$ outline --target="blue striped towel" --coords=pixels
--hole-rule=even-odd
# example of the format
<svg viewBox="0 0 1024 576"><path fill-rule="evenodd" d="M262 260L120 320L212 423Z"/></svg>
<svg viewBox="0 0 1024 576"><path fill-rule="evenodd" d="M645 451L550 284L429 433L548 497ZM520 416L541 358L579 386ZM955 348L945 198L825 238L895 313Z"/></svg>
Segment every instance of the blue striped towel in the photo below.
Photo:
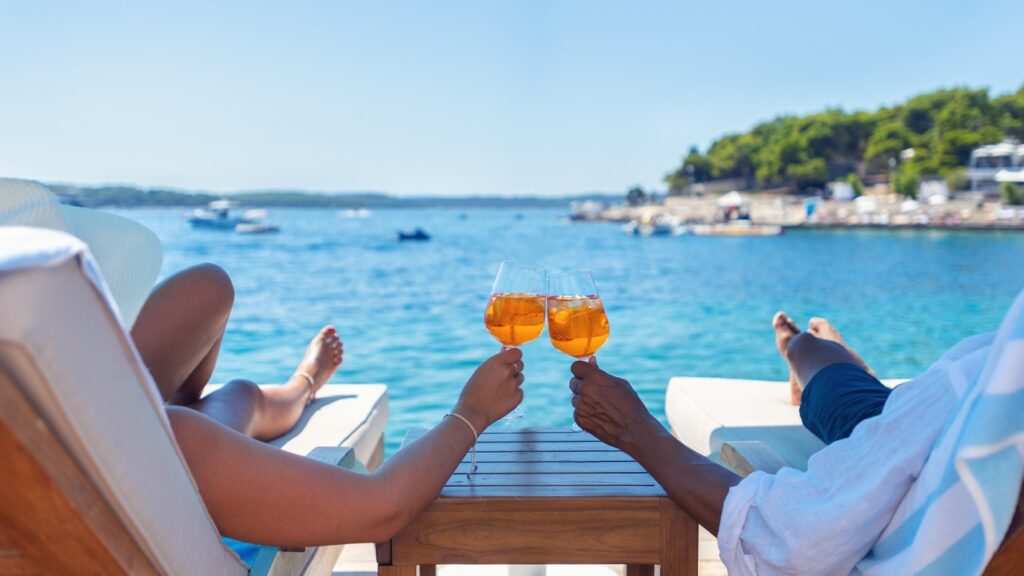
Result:
<svg viewBox="0 0 1024 576"><path fill-rule="evenodd" d="M980 574L1001 543L1009 527L1024 477L1024 295L1024 291L1017 298L1000 327L982 369L975 374L963 374L969 380L959 407L941 435L919 476L867 557L859 563L855 572L867 575L885 574L954 575Z"/></svg>

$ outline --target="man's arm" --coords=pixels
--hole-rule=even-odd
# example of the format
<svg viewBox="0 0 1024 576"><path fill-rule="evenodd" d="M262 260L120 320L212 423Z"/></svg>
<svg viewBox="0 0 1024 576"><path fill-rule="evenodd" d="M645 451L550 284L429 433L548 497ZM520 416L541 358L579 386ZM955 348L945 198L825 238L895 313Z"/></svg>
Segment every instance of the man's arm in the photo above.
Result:
<svg viewBox="0 0 1024 576"><path fill-rule="evenodd" d="M725 500L730 488L740 482L739 476L687 447L676 439L653 416L627 381L610 375L593 364L575 362L572 367L574 377L571 382L575 420L582 428L609 445L622 449L644 467L659 483L674 501L707 530L717 535Z"/></svg>

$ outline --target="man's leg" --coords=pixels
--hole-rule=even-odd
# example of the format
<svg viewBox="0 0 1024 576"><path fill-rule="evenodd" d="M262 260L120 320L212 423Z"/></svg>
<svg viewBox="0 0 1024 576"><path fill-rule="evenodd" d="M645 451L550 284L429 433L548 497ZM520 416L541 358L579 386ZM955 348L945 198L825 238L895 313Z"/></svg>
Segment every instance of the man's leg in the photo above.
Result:
<svg viewBox="0 0 1024 576"><path fill-rule="evenodd" d="M818 370L829 363L853 363L861 365L872 376L876 375L862 358L845 343L838 330L825 319L816 317L811 319L808 324L808 332L801 336L801 332L794 321L783 312L777 312L773 319L773 328L775 332L777 349L790 366L791 400L794 405L799 405L802 392ZM790 357L790 346L795 339L799 341L795 359L800 366L800 376ZM817 342L806 338L808 333L820 341L825 342L824 346L819 346ZM834 344L840 345L839 356L833 354Z"/></svg>
<svg viewBox="0 0 1024 576"><path fill-rule="evenodd" d="M812 332L799 332L792 321L784 313L778 313L773 321L778 345L791 370L791 380L801 391L801 417L806 427L825 442L829 443L847 437L859 422L881 413L890 391L869 372L866 364L840 340L827 339L830 335L838 339L838 331L821 318L812 322ZM818 337L814 332L826 337Z"/></svg>

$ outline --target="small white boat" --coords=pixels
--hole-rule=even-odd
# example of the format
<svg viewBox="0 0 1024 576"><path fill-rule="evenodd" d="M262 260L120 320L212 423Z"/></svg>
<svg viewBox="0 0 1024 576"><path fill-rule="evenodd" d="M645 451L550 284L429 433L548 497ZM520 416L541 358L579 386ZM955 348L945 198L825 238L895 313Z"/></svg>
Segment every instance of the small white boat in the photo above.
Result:
<svg viewBox="0 0 1024 576"><path fill-rule="evenodd" d="M343 217L350 218L366 218L372 215L371 210L363 208L358 208L356 209L347 209L339 212Z"/></svg>
<svg viewBox="0 0 1024 576"><path fill-rule="evenodd" d="M575 221L593 222L601 220L603 213L608 207L608 203L590 200L585 201L574 201L570 203L570 220Z"/></svg>
<svg viewBox="0 0 1024 576"><path fill-rule="evenodd" d="M244 221L243 217L235 216L231 212L235 205L232 201L222 199L210 202L206 208L198 208L194 210L188 221L195 228L199 228L229 230L235 229L236 225Z"/></svg>
<svg viewBox="0 0 1024 576"><path fill-rule="evenodd" d="M778 225L754 224L747 220L738 220L727 223L690 225L689 229L690 233L700 236L777 236L783 234L783 227Z"/></svg>
<svg viewBox="0 0 1024 576"><path fill-rule="evenodd" d="M243 221L238 223L234 228L236 233L245 234L258 234L275 233L280 231L280 227L275 225L264 222L267 215L266 210L258 209L247 211L243 217Z"/></svg>
<svg viewBox="0 0 1024 576"><path fill-rule="evenodd" d="M208 207L204 209L195 209L188 219L189 223L195 228L231 231L244 234L254 234L278 232L280 228L275 225L263 222L267 215L265 210L256 209L247 211L241 216L231 213L236 204L228 200L218 200L209 203Z"/></svg>
<svg viewBox="0 0 1024 576"><path fill-rule="evenodd" d="M623 230L629 234L637 236L677 236L683 234L686 230L675 217L667 214L660 214L650 219L645 219L633 220L623 226Z"/></svg>

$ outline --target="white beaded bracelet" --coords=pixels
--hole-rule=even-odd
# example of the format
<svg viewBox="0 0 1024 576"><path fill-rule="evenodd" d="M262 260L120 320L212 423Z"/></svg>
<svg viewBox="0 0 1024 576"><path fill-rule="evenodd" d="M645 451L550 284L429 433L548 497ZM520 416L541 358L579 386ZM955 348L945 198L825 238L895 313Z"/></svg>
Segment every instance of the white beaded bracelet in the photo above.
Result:
<svg viewBox="0 0 1024 576"><path fill-rule="evenodd" d="M469 420L460 414L452 412L445 415L445 417L452 416L460 420L468 426L474 436L474 443L471 447L471 465L470 472L467 473L467 480L477 470L476 457L476 442L479 437L477 430Z"/></svg>

